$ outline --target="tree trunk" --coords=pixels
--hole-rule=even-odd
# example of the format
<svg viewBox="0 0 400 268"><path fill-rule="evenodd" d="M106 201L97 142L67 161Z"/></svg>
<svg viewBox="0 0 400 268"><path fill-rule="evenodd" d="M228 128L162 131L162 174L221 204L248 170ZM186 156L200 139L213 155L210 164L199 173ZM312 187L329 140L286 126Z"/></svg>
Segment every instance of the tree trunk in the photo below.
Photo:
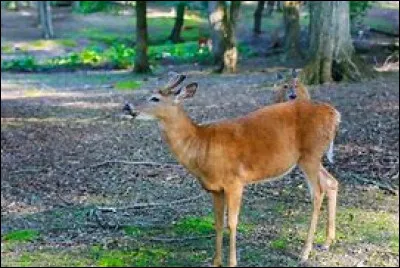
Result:
<svg viewBox="0 0 400 268"><path fill-rule="evenodd" d="M236 72L236 68L238 55L236 44L236 38L235 34L236 22L238 18L240 5L240 1L231 1L229 9L225 1L209 1L209 19L212 30L211 36L212 40L212 50L214 58L214 62L217 66L216 72L222 72L226 71L231 73Z"/></svg>
<svg viewBox="0 0 400 268"><path fill-rule="evenodd" d="M37 1L38 7L40 23L43 33L43 38L46 39L50 39L54 37L54 33L53 29L51 11L50 1Z"/></svg>
<svg viewBox="0 0 400 268"><path fill-rule="evenodd" d="M136 1L136 17L137 21L136 26L136 55L135 60L134 71L138 73L142 73L149 72L150 70L148 59L147 51L148 39L147 29L146 8L146 1Z"/></svg>
<svg viewBox="0 0 400 268"><path fill-rule="evenodd" d="M361 59L355 56L354 49L350 33L349 2L345 1L316 1L310 3L310 61L304 69L301 75L301 79L308 84L319 84L334 81L350 80L355 81L359 81L363 75L373 75L372 69L368 68L365 64L362 64Z"/></svg>
<svg viewBox="0 0 400 268"><path fill-rule="evenodd" d="M184 15L185 11L186 3L182 1L180 1L177 5L176 17L174 26L170 36L169 39L170 40L174 43L178 43L183 41L181 38L181 32L184 22Z"/></svg>
<svg viewBox="0 0 400 268"><path fill-rule="evenodd" d="M266 15L269 17L272 15L274 9L275 3L277 1L267 1Z"/></svg>
<svg viewBox="0 0 400 268"><path fill-rule="evenodd" d="M284 39L285 59L301 58L302 56L300 48L300 28L299 17L300 1L285 1L284 6L284 15L285 35Z"/></svg>
<svg viewBox="0 0 400 268"><path fill-rule="evenodd" d="M254 30L253 30L255 34L260 34L261 32L261 31L262 13L264 9L265 1L258 1L256 11L255 9L254 16Z"/></svg>
<svg viewBox="0 0 400 268"><path fill-rule="evenodd" d="M283 3L286 1L275 1L277 2L276 5L276 10L280 12L284 11L283 10Z"/></svg>

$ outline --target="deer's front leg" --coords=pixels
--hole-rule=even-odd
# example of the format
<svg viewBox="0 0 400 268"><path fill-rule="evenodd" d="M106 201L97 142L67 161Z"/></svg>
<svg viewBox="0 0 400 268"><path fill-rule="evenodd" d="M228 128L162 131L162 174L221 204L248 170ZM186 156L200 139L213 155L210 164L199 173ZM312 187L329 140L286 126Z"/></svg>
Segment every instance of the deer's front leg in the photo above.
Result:
<svg viewBox="0 0 400 268"><path fill-rule="evenodd" d="M222 244L223 240L224 218L225 207L224 200L224 194L223 192L219 192L217 193L213 193L214 212L215 224L216 235L215 248L215 254L213 262L213 266L218 267L222 266Z"/></svg>
<svg viewBox="0 0 400 268"><path fill-rule="evenodd" d="M225 191L227 201L228 211L228 226L230 233L230 246L229 267L233 267L237 266L236 251L236 236L238 220L240 209L243 189L243 185L236 185Z"/></svg>

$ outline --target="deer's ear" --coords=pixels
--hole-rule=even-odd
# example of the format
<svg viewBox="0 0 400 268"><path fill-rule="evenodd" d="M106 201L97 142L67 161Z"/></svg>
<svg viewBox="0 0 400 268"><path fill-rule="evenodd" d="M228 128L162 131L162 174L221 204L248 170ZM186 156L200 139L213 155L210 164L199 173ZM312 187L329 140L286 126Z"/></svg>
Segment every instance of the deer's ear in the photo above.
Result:
<svg viewBox="0 0 400 268"><path fill-rule="evenodd" d="M175 93L175 99L177 100L181 100L193 97L195 94L198 87L198 83L194 82L187 85L178 89Z"/></svg>

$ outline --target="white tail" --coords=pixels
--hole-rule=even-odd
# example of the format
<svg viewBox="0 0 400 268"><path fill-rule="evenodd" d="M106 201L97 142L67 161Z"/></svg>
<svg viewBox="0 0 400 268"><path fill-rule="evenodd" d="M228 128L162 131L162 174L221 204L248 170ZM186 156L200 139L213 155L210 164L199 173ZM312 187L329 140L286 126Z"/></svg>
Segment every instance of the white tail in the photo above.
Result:
<svg viewBox="0 0 400 268"><path fill-rule="evenodd" d="M268 106L241 117L203 125L196 124L192 121L179 103L184 99L193 97L198 87L198 83L191 83L177 89L169 88L168 93L162 92L153 94L143 106L135 108L128 105L128 111L135 116L141 113L148 114L159 120L165 138L175 156L192 174L198 178L204 189L212 193L214 203L216 238L216 251L213 265L222 266L222 240L223 234L225 206L228 212L228 225L230 232L230 255L229 262L230 266L236 266L236 230L243 191L246 184L264 181L276 178L290 170L294 166L299 165L305 174L312 191L313 201L313 212L306 242L301 256L301 260L306 260L310 253L324 193L328 195L328 218L326 247L331 244L335 236L335 221L337 186L337 181L321 166L321 159L334 138L338 124L338 113L331 105L314 103L308 100L297 100ZM183 81L182 77L177 77L174 81Z"/></svg>

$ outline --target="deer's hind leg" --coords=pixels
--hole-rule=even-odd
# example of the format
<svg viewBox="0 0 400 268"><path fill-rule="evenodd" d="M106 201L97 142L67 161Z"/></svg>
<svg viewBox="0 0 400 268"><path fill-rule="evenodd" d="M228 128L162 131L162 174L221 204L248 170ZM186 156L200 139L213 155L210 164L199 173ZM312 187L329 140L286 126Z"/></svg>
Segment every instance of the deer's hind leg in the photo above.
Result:
<svg viewBox="0 0 400 268"><path fill-rule="evenodd" d="M308 234L302 251L301 258L301 262L305 262L308 258L311 252L315 233L317 226L319 216L322 203L324 197L324 193L321 188L319 181L320 175L320 160L317 158L310 158L304 159L304 158L299 161L299 165L305 175L309 185L313 204L313 210L311 218L310 223Z"/></svg>
<svg viewBox="0 0 400 268"><path fill-rule="evenodd" d="M335 239L335 227L336 207L338 188L338 182L321 164L320 169L320 182L321 190L326 193L328 200L328 216L326 234L326 239L325 243L322 247L326 250L328 249Z"/></svg>

